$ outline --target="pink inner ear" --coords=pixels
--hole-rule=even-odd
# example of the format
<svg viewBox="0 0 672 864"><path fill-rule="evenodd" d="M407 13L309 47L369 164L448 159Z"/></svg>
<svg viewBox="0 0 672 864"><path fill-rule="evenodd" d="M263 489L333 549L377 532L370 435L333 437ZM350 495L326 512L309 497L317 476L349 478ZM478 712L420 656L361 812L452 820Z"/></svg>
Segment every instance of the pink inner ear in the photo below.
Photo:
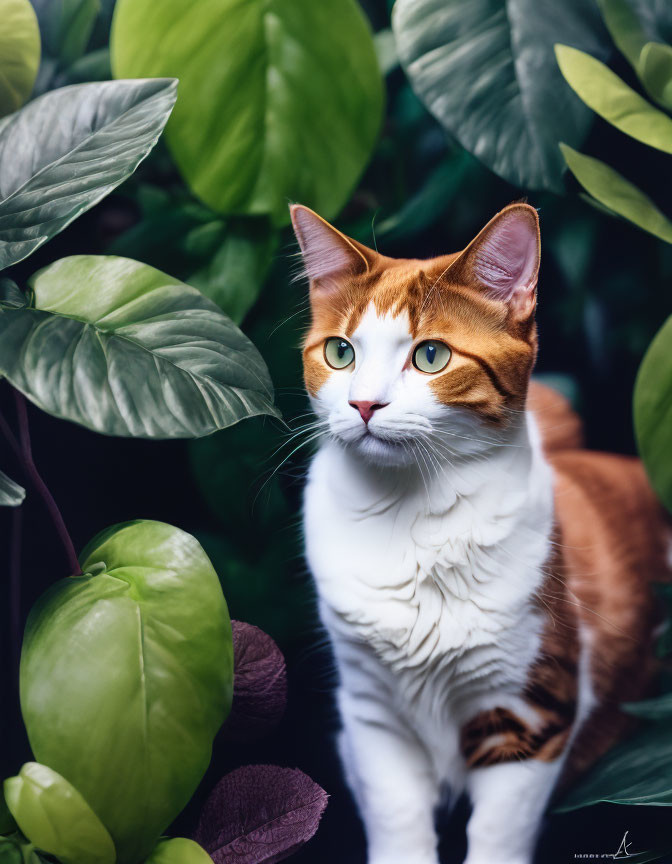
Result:
<svg viewBox="0 0 672 864"><path fill-rule="evenodd" d="M517 290L530 291L536 284L539 262L538 232L536 224L526 211L513 210L500 217L488 232L475 253L473 266L476 278L499 299L509 301Z"/></svg>
<svg viewBox="0 0 672 864"><path fill-rule="evenodd" d="M316 281L352 270L360 264L366 263L361 255L332 227L311 211L303 207L295 205L291 209L292 222L302 252L306 274L311 281Z"/></svg>

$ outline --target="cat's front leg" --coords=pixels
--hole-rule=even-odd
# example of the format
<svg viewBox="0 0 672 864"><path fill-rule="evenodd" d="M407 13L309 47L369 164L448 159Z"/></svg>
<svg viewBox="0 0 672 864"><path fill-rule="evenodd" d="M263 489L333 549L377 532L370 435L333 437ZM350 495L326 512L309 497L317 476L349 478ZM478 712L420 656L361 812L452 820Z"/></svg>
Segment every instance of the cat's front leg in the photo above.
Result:
<svg viewBox="0 0 672 864"><path fill-rule="evenodd" d="M438 864L437 840L434 824L434 813L439 797L439 785L427 753L413 732L384 703L365 691L351 694L341 688L339 699L343 728L340 740L340 750L346 777L356 800L366 833L369 864Z"/></svg>
<svg viewBox="0 0 672 864"><path fill-rule="evenodd" d="M472 803L473 810L467 827L468 851L464 864L532 864L539 829L544 812L561 770L561 760L546 762L533 759L524 759L473 769L467 775L467 787Z"/></svg>

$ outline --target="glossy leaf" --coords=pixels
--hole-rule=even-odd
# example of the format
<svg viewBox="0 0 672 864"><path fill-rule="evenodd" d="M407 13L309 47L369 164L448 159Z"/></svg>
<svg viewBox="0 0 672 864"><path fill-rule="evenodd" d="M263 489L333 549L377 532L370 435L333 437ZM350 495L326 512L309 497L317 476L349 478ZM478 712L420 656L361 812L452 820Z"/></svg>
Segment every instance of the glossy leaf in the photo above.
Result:
<svg viewBox="0 0 672 864"><path fill-rule="evenodd" d="M288 201L298 200L316 209L327 218L335 216L348 199L369 158L380 127L383 102L382 80L368 22L355 0L246 0L194 0L186 6L183 0L117 0L111 42L113 72L118 77L174 76L180 78L180 98L166 133L167 142L183 176L196 194L215 211L242 214L270 214L277 225L289 223Z"/></svg>
<svg viewBox="0 0 672 864"><path fill-rule="evenodd" d="M18 775L4 781L4 792L9 808L23 834L39 849L55 856L64 864L114 864L116 857L114 845L109 834L99 819L78 791L60 775L46 766L33 762L23 764Z"/></svg>
<svg viewBox="0 0 672 864"><path fill-rule="evenodd" d="M418 96L459 143L498 174L517 186L561 191L564 163L556 145L561 138L576 146L581 143L592 121L590 112L574 94L563 86L561 75L549 58L553 45L559 40L598 56L605 56L608 41L595 6L582 0L570 0L560 5L551 0L418 0L396 0L392 20L401 62Z"/></svg>
<svg viewBox="0 0 672 864"><path fill-rule="evenodd" d="M638 371L633 397L634 421L638 449L653 487L667 508L672 512L672 449L670 445L670 430L672 426L672 317L670 317L658 332L650 345Z"/></svg>
<svg viewBox="0 0 672 864"><path fill-rule="evenodd" d="M45 51L63 65L68 66L80 57L84 52L90 39L95 21L101 9L101 0L31 0L37 13Z"/></svg>
<svg viewBox="0 0 672 864"><path fill-rule="evenodd" d="M109 256L75 256L55 262L31 278L36 307L0 313L0 372L43 410L105 434L154 438L199 437L257 414L276 414L272 404L272 385L264 362L250 341L215 305L195 289L137 261Z"/></svg>
<svg viewBox="0 0 672 864"><path fill-rule="evenodd" d="M258 297L268 273L279 236L267 220L233 220L228 221L220 247L207 266L199 270L190 277L190 282L220 307L235 323L240 324Z"/></svg>
<svg viewBox="0 0 672 864"><path fill-rule="evenodd" d="M565 45L555 45L555 51L557 60L565 80L586 104L613 126L633 138L653 148L672 154L672 119L653 106L627 85L604 64L587 54Z"/></svg>
<svg viewBox="0 0 672 864"><path fill-rule="evenodd" d="M23 501L25 497L25 490L0 470L0 506L8 506L15 507L20 505Z"/></svg>
<svg viewBox="0 0 672 864"><path fill-rule="evenodd" d="M69 86L40 96L0 124L0 270L20 261L107 195L130 175L153 147L166 122L176 98L176 82L164 79L148 81L113 81Z"/></svg>
<svg viewBox="0 0 672 864"><path fill-rule="evenodd" d="M564 144L559 144L568 166L578 181L598 202L642 229L667 242L672 244L672 223L644 193L609 166L599 160L581 153Z"/></svg>
<svg viewBox="0 0 672 864"><path fill-rule="evenodd" d="M290 856L315 834L327 803L327 795L321 787L299 770L267 765L242 767L226 775L216 786L205 805L194 837L209 853L216 864L273 864Z"/></svg>
<svg viewBox="0 0 672 864"><path fill-rule="evenodd" d="M602 758L590 772L572 788L556 809L559 813L603 802L638 805L672 806L672 735L670 735L669 721L648 726L615 748Z"/></svg>
<svg viewBox="0 0 672 864"><path fill-rule="evenodd" d="M212 864L212 860L202 847L194 841L186 838L161 839L144 864Z"/></svg>
<svg viewBox="0 0 672 864"><path fill-rule="evenodd" d="M234 689L231 711L224 728L224 734L229 740L246 741L261 737L273 729L279 722L284 714L287 698L287 684L286 665L282 653L272 638L257 627L241 621L232 621L234 663Z"/></svg>
<svg viewBox="0 0 672 864"><path fill-rule="evenodd" d="M209 763L213 738L229 711L232 688L232 644L228 612L215 571L197 541L185 532L159 522L137 521L107 529L86 548L80 557L84 575L59 581L40 599L27 619L20 671L22 713L33 753L38 760L56 770L79 790L112 835L120 864L138 864L152 851L160 835L190 799Z"/></svg>
<svg viewBox="0 0 672 864"><path fill-rule="evenodd" d="M14 112L29 98L36 78L40 60L40 37L37 19L29 0L0 0L0 20L2 24L0 31L0 117Z"/></svg>

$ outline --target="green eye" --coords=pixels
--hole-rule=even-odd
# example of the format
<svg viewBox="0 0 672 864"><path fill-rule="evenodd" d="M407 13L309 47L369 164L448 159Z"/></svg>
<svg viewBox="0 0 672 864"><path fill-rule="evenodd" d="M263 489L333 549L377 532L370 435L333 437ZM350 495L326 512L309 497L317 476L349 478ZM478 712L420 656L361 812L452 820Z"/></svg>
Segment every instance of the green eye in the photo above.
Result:
<svg viewBox="0 0 672 864"><path fill-rule="evenodd" d="M351 365L355 358L355 353L353 347L345 340L339 337L331 337L326 340L324 348L324 353L325 359L328 365L335 369L343 369Z"/></svg>
<svg viewBox="0 0 672 864"><path fill-rule="evenodd" d="M451 356L451 351L449 347L440 341L434 340L427 340L420 343L416 348L413 355L413 365L422 372L429 373L435 373L444 369L447 365Z"/></svg>

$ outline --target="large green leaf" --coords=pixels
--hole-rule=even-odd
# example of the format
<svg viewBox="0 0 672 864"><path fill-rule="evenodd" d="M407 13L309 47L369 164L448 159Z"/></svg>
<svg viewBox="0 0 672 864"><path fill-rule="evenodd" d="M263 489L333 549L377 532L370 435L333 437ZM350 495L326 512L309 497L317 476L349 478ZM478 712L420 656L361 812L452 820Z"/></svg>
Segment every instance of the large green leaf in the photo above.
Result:
<svg viewBox="0 0 672 864"><path fill-rule="evenodd" d="M561 142L560 147L568 166L580 184L599 202L615 213L622 216L642 229L667 242L672 244L672 223L645 194L611 167L599 160L581 153Z"/></svg>
<svg viewBox="0 0 672 864"><path fill-rule="evenodd" d="M124 181L153 147L166 122L176 98L176 82L166 79L146 81L114 81L69 86L43 95L0 123L0 270L22 260Z"/></svg>
<svg viewBox="0 0 672 864"><path fill-rule="evenodd" d="M0 471L0 506L19 506L23 501L25 497L25 490L18 484L9 478L4 472Z"/></svg>
<svg viewBox="0 0 672 864"><path fill-rule="evenodd" d="M162 839L157 845L150 856L146 860L145 864L212 864L212 859L204 849L195 841L185 838Z"/></svg>
<svg viewBox="0 0 672 864"><path fill-rule="evenodd" d="M637 805L672 806L672 735L667 721L644 728L632 738L621 744L600 760L594 768L561 800L557 810L561 812L572 810L602 802Z"/></svg>
<svg viewBox="0 0 672 864"><path fill-rule="evenodd" d="M101 0L31 0L38 17L45 51L65 66L71 64L83 54L89 41L97 17L101 9Z"/></svg>
<svg viewBox="0 0 672 864"><path fill-rule="evenodd" d="M15 111L28 99L33 88L40 61L40 36L36 16L29 0L0 0L0 20L2 24L0 28L0 117Z"/></svg>
<svg viewBox="0 0 672 864"><path fill-rule="evenodd" d="M672 118L655 108L625 83L603 63L587 54L565 45L555 45L556 57L564 78L581 99L594 111L618 129L633 138L653 148L672 154Z"/></svg>
<svg viewBox="0 0 672 864"><path fill-rule="evenodd" d="M417 94L442 124L467 149L498 174L517 186L561 190L564 164L556 143L562 139L577 147L591 124L591 113L563 83L561 75L552 60L552 47L558 40L603 57L607 40L594 4L583 0L568 0L560 5L554 0L396 0L392 20L401 62Z"/></svg>
<svg viewBox="0 0 672 864"><path fill-rule="evenodd" d="M151 267L129 259L106 256L74 256L55 262L31 278L36 307L0 311L0 373L46 412L110 435L162 438L202 436L256 414L274 414L272 386L265 364L254 346L218 307L195 289Z"/></svg>
<svg viewBox="0 0 672 864"><path fill-rule="evenodd" d="M35 762L30 762L23 765L18 775L4 781L4 792L8 806L23 834L39 849L55 856L64 864L114 864L116 857L114 845L108 832L79 792L61 776L50 768Z"/></svg>
<svg viewBox="0 0 672 864"><path fill-rule="evenodd" d="M634 422L638 448L653 487L668 509L672 511L672 448L670 444L670 430L672 426L672 317L670 317L659 331L649 347L638 372L634 392Z"/></svg>
<svg viewBox="0 0 672 864"><path fill-rule="evenodd" d="M34 756L73 783L112 835L120 864L136 864L149 855L160 835L191 797L209 763L213 738L229 711L232 689L232 642L229 616L217 575L199 543L191 536L162 522L140 521L110 528L97 537L81 554L83 576L59 581L36 603L27 622L21 661L21 709Z"/></svg>
<svg viewBox="0 0 672 864"><path fill-rule="evenodd" d="M180 78L180 98L166 132L167 142L181 171L194 192L217 212L271 214L277 225L289 222L287 200L300 200L329 218L337 214L348 198L369 159L381 123L383 87L370 29L356 0L190 0L119 0L115 10L111 40L113 73L119 77L174 76Z"/></svg>

